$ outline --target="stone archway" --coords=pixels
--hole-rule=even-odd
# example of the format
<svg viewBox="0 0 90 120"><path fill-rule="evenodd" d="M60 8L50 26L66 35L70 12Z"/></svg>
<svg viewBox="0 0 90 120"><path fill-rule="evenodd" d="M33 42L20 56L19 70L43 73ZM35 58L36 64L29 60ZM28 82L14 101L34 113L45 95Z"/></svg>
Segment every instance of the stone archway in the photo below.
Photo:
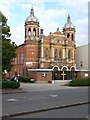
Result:
<svg viewBox="0 0 90 120"><path fill-rule="evenodd" d="M71 76L70 74L71 79L77 78L77 76L76 67L74 66L73 65L70 69Z"/></svg>
<svg viewBox="0 0 90 120"><path fill-rule="evenodd" d="M61 70L61 75L60 79L63 80L67 80L67 77L68 73L67 75L68 67L67 66L63 66Z"/></svg>
<svg viewBox="0 0 90 120"><path fill-rule="evenodd" d="M60 68L57 66L55 66L51 69L53 69L52 75L52 79L55 80L59 80L59 76Z"/></svg>

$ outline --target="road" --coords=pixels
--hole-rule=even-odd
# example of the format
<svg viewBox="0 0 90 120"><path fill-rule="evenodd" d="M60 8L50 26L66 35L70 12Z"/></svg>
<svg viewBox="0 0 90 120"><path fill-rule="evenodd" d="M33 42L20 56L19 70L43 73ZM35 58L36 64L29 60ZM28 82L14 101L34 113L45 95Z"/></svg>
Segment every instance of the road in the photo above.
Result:
<svg viewBox="0 0 90 120"><path fill-rule="evenodd" d="M36 113L24 115L21 115L13 118L87 118L88 116L88 104L84 105L81 105L69 107L60 109L47 111L43 112Z"/></svg>
<svg viewBox="0 0 90 120"><path fill-rule="evenodd" d="M24 112L37 110L41 109L45 109L53 107L66 105L75 103L88 101L88 88L84 87L80 87L82 88L67 89L59 90L43 91L34 92L22 93L7 94L3 94L2 99L3 103L2 101L2 109L3 107L2 112L3 116L7 115L8 114L15 114Z"/></svg>

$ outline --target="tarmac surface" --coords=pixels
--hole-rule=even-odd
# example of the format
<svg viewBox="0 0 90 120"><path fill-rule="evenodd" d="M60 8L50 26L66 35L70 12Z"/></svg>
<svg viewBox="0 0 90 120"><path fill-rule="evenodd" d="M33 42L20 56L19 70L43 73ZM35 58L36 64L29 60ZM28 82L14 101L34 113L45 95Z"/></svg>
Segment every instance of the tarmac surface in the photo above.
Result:
<svg viewBox="0 0 90 120"><path fill-rule="evenodd" d="M65 81L56 81L53 83L47 83L43 82L44 83L39 82L30 84L32 83L20 83L20 88L18 89L4 89L0 91L0 94L1 92L3 97L3 94L7 94L22 93L28 93L32 92L31 93L37 92L41 91L39 92L48 91L46 92L57 90L66 90L67 93L67 90L72 90L70 89L75 90L73 89L77 90L75 89L79 88L83 89L81 88L87 88L87 93L88 91L88 87L74 87L66 86L66 85L69 81L67 80ZM66 102L65 100L65 104L63 100L63 104L62 102L58 107L58 102L57 105L48 105L48 107L43 109L42 108L42 107L38 109L33 109L26 111L16 113L12 114L9 114L5 116L2 116L6 118L7 117L15 116L20 115L24 115L24 114L37 112L49 110L60 108L70 107L71 106L75 106L79 105L88 104L87 98L86 97L84 98L82 100L82 97L80 101L80 98L78 102L78 99L74 100L76 99L71 99L74 101L69 102L71 101Z"/></svg>

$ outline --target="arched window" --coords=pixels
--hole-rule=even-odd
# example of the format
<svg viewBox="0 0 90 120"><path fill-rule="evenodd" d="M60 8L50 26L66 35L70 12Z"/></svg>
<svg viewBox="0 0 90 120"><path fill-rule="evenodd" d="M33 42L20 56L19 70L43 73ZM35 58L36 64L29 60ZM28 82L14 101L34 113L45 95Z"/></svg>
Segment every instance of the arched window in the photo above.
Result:
<svg viewBox="0 0 90 120"><path fill-rule="evenodd" d="M46 48L45 53L45 57L48 58L48 48Z"/></svg>
<svg viewBox="0 0 90 120"><path fill-rule="evenodd" d="M70 50L68 50L68 59L70 59Z"/></svg>
<svg viewBox="0 0 90 120"><path fill-rule="evenodd" d="M29 28L28 31L28 35L31 36L31 28Z"/></svg>
<svg viewBox="0 0 90 120"><path fill-rule="evenodd" d="M34 27L33 31L33 35L36 36L36 29Z"/></svg>
<svg viewBox="0 0 90 120"><path fill-rule="evenodd" d="M72 42L74 39L74 35L72 33Z"/></svg>
<svg viewBox="0 0 90 120"><path fill-rule="evenodd" d="M21 54L20 59L20 63L23 64L24 64L24 54Z"/></svg>
<svg viewBox="0 0 90 120"><path fill-rule="evenodd" d="M55 49L54 54L55 59L57 59L57 49Z"/></svg>
<svg viewBox="0 0 90 120"><path fill-rule="evenodd" d="M59 58L62 58L62 50L60 50L59 53Z"/></svg>
<svg viewBox="0 0 90 120"><path fill-rule="evenodd" d="M70 34L68 32L67 37L68 39L70 35Z"/></svg>

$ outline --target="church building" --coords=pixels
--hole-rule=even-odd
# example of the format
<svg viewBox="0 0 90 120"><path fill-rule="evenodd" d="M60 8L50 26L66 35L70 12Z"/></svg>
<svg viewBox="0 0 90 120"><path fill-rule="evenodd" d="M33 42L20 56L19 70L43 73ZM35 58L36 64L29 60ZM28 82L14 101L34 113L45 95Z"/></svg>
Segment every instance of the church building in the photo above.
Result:
<svg viewBox="0 0 90 120"><path fill-rule="evenodd" d="M44 30L41 28L40 30L40 24L38 19L35 15L34 13L34 9L32 6L30 13L30 15L26 18L25 23L25 39L23 44L22 44L17 47L16 52L17 55L13 62L14 66L12 69L11 75L12 74L18 74L22 76L29 76L29 78L32 74L35 78L35 70L39 75L41 70L42 77L43 76L46 74L42 74L43 71L48 74L48 70L50 73L50 69L52 74L52 79L65 79L63 76L63 70L64 71L68 72L69 71L75 71L76 67L76 50L75 35L75 31L76 33L75 27L71 21L71 19L69 15L68 14L67 20L63 28L63 31L61 32L58 27L57 30L53 33L51 33L47 36L44 35ZM68 78L69 80L72 75L68 73L67 80ZM53 71L58 71L56 72ZM64 73L65 74L67 74L67 73ZM38 70L39 72L37 72ZM74 74L73 75L74 77Z"/></svg>

